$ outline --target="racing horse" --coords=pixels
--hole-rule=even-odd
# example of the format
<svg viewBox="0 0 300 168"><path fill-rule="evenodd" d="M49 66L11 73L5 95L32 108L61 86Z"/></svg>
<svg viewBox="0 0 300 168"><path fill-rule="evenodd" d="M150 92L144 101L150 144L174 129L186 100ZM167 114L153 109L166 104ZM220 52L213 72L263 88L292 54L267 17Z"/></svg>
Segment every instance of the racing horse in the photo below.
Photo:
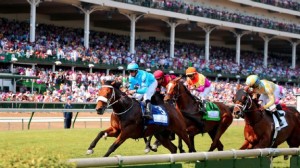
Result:
<svg viewBox="0 0 300 168"><path fill-rule="evenodd" d="M227 129L231 124L233 120L233 115L232 117L231 111L228 106L220 102L214 102L218 107L220 111L220 121L211 121L202 119L203 115L199 108L201 103L193 96L180 79L182 77L178 77L168 83L167 87L167 91L163 101L174 101L177 107L181 112L185 118L185 122L187 126L187 131L189 135L190 140L194 148L194 138L197 134L201 133L205 133L207 132L212 140L212 143L209 149L210 152L216 149L222 151L224 147L220 140L220 138ZM178 148L182 148L182 143L179 137Z"/></svg>
<svg viewBox="0 0 300 168"><path fill-rule="evenodd" d="M91 154L94 152L93 149L101 138L104 136L113 137L117 138L105 154L104 157L107 157L119 147L123 143L129 138L137 139L140 138L144 138L153 135L160 141L162 145L168 149L172 153L176 153L177 148L171 141L164 133L166 131L171 131L177 134L181 138L182 138L189 148L190 153L196 151L193 149L188 137L186 130L186 126L182 114L178 110L171 105L165 104L164 105L166 113L168 113L169 123L167 126L152 124L145 126L144 119L142 116L142 109L140 103L136 100L130 97L120 90L118 85L115 82L107 81L102 86L98 92L98 96L97 101L96 110L98 114L103 114L106 108L110 106L112 107L113 111L111 118L111 126L104 130L99 132L95 139L93 140L88 149L87 154Z"/></svg>
<svg viewBox="0 0 300 168"><path fill-rule="evenodd" d="M280 130L279 131L276 137L272 138L275 133L275 125L273 120L272 113L266 110L262 111L259 110L260 105L257 98L252 98L253 94L244 90L246 89L238 89L236 94L233 99L234 104L233 115L237 118L243 117L245 121L244 134L245 140L243 144L240 149L268 148L269 147L276 148L282 143L286 141L290 148L295 147L299 147L300 143L300 113L293 107L288 107L282 104L282 108L285 112L285 118L288 125Z"/></svg>

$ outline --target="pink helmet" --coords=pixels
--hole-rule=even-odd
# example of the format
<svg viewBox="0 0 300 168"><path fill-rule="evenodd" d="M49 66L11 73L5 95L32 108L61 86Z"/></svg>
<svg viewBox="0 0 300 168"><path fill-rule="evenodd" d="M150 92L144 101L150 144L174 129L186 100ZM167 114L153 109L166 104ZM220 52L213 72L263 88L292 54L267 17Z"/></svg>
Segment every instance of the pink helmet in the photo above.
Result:
<svg viewBox="0 0 300 168"><path fill-rule="evenodd" d="M160 70L156 70L153 74L154 74L155 79L158 79L164 76L164 72Z"/></svg>

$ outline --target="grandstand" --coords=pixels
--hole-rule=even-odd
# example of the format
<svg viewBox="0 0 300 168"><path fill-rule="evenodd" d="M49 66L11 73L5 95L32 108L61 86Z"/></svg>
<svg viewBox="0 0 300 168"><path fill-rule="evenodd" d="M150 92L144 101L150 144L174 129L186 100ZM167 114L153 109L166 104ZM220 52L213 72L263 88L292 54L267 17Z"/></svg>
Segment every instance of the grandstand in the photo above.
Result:
<svg viewBox="0 0 300 168"><path fill-rule="evenodd" d="M282 85L299 86L299 68L297 58L300 35L298 2L288 3L274 3L268 4L258 0L231 0L221 1L190 0L184 1L176 0L50 0L5 0L0 2L0 14L2 26L1 43L1 71L26 75L27 69L30 75L30 69L44 69L55 72L72 70L78 72L93 72L109 74L119 74L126 75L124 68L129 61L136 61L148 70L162 69L167 72L172 71L180 75L186 67L191 65L196 67L209 77L217 81L237 81L244 80L247 75L253 73L259 74L263 77ZM24 81L19 81L16 91L20 91L22 85L25 85ZM2 80L2 91L4 88L3 84L10 80Z"/></svg>

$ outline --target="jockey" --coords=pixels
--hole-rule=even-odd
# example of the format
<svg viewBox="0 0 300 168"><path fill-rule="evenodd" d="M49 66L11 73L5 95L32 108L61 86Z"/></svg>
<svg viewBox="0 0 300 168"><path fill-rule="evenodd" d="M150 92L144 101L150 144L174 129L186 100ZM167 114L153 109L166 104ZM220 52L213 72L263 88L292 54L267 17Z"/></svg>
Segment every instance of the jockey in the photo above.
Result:
<svg viewBox="0 0 300 168"><path fill-rule="evenodd" d="M153 74L155 78L157 81L158 85L156 91L161 92L159 93L164 93L167 85L170 81L176 78L176 76L174 75L165 75L163 71L159 70L156 70Z"/></svg>
<svg viewBox="0 0 300 168"><path fill-rule="evenodd" d="M128 93L134 96L133 97L133 98L137 98L139 101L143 96L143 100L145 103L146 107L146 111L144 115L145 118L151 119L153 118L151 113L150 104L151 97L154 95L156 87L157 87L157 82L154 77L153 74L147 72L143 70L139 70L139 68L138 64L134 63L130 63L129 65L128 63L127 70L128 70L130 74L129 79L129 88Z"/></svg>
<svg viewBox="0 0 300 168"><path fill-rule="evenodd" d="M197 96L198 94L194 92L196 91L199 93L199 97L203 100L206 100L209 95L211 91L211 83L205 76L200 73L198 73L196 69L193 67L189 67L186 71L187 81L187 85L189 89L193 91L192 93Z"/></svg>
<svg viewBox="0 0 300 168"><path fill-rule="evenodd" d="M275 114L279 122L280 126L284 125L283 124L281 120L278 112L276 108L275 101L278 99L280 99L280 86L270 81L264 79L262 80L261 81L257 75L251 75L247 77L246 81L245 85L246 84L245 90L249 90L249 87L251 87L253 93L260 94L259 101L263 102L262 103L262 105L260 108L261 111L267 109Z"/></svg>

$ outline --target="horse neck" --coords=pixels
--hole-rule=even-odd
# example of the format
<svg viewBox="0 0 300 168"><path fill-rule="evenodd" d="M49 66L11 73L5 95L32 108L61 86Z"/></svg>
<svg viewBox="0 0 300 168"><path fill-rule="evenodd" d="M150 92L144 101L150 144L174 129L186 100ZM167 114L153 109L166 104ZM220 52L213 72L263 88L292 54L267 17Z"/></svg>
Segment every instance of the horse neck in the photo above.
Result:
<svg viewBox="0 0 300 168"><path fill-rule="evenodd" d="M179 83L178 82L179 88L179 95L176 101L177 105L178 106L180 110L184 111L188 111L187 110L192 108L193 106L196 110L198 108L194 105L196 105L196 101L192 94L188 92L188 91L184 86L183 84Z"/></svg>
<svg viewBox="0 0 300 168"><path fill-rule="evenodd" d="M114 102L112 102L110 102L115 104L112 105L113 111L117 113L121 113L125 111L131 107L133 102L132 99L125 95L123 95L123 94L119 89L115 88L114 87L115 93L115 95ZM117 101L116 104L115 101L116 101Z"/></svg>
<svg viewBox="0 0 300 168"><path fill-rule="evenodd" d="M254 124L258 122L263 118L265 111L260 111L259 109L259 105L255 102L252 99L252 103L251 107L247 110L245 111L249 111L245 113L245 118L246 122L251 123L249 124Z"/></svg>

